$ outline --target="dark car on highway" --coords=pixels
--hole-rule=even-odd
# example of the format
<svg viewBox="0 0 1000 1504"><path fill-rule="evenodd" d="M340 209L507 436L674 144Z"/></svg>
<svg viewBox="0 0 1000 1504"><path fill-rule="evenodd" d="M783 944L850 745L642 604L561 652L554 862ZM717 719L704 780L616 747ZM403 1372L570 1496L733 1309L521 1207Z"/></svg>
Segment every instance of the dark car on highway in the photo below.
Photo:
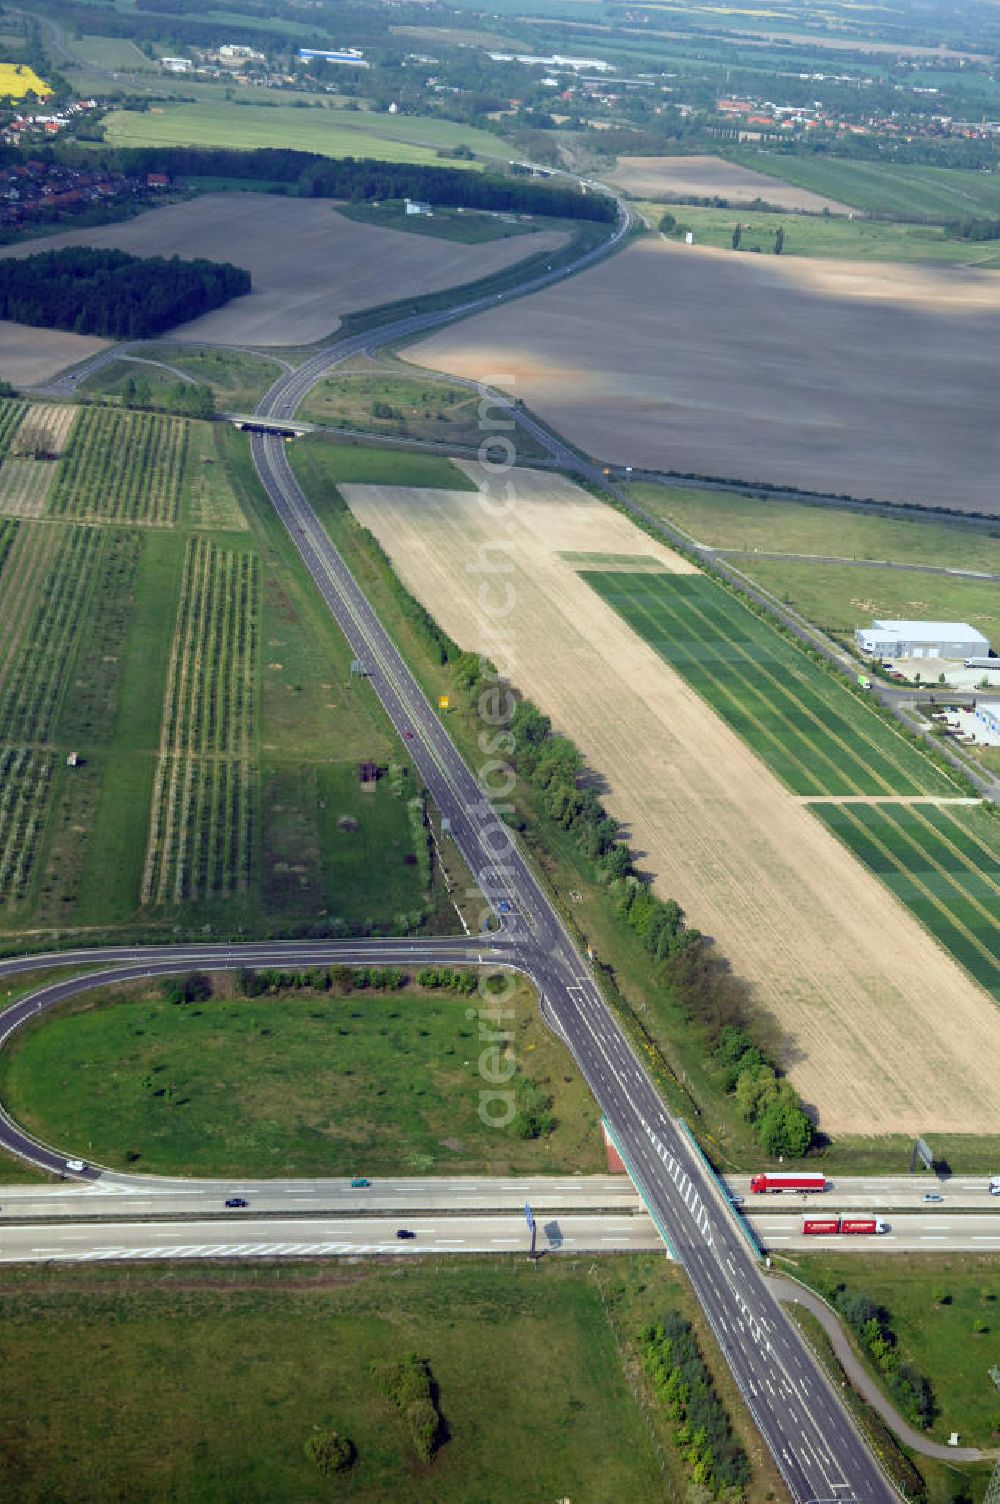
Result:
<svg viewBox="0 0 1000 1504"><path fill-rule="evenodd" d="M396 1235L397 1239L406 1240L414 1239L416 1235L413 1231L404 1228L396 1229Z"/></svg>
<svg viewBox="0 0 1000 1504"><path fill-rule="evenodd" d="M241 1197L230 1197L225 1202L226 1209L239 1209L248 1207L248 1201Z"/></svg>

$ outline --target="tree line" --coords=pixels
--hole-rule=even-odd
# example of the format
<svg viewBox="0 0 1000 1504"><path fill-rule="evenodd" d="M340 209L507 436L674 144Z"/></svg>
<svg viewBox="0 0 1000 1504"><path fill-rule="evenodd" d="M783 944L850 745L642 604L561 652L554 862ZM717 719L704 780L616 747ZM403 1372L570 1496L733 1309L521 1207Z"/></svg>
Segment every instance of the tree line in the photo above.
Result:
<svg viewBox="0 0 1000 1504"><path fill-rule="evenodd" d="M518 698L506 728L510 757L517 774L539 793L542 814L571 836L607 887L617 922L638 936L650 962L649 991L654 996L660 991L678 1002L688 1018L702 1027L713 1051L719 1051L713 1062L767 1154L801 1157L811 1145L814 1129L793 1087L751 1036L756 1020L747 989L709 938L687 922L683 909L674 899L661 900L636 868L634 855L594 788L586 784L584 759L571 739L553 732L550 719L525 698ZM449 653L458 685L473 694L485 683L488 666L476 653Z"/></svg>
<svg viewBox="0 0 1000 1504"><path fill-rule="evenodd" d="M0 260L0 318L31 325L115 338L150 337L198 316L252 290L250 274L240 267L201 259L184 261L179 258L138 258L121 251L77 247Z"/></svg>
<svg viewBox="0 0 1000 1504"><path fill-rule="evenodd" d="M502 176L490 171L481 173L445 166L390 162L368 158L334 158L287 148L237 149L233 148L139 147L85 150L66 144L40 153L44 159L140 176L153 172L164 173L175 179L218 177L275 184L296 196L347 199L355 202L409 198L424 200L443 207L463 207L611 223L617 214L614 200L604 194L583 192L571 186L556 186L530 178ZM22 160L16 148L0 149L0 162Z"/></svg>

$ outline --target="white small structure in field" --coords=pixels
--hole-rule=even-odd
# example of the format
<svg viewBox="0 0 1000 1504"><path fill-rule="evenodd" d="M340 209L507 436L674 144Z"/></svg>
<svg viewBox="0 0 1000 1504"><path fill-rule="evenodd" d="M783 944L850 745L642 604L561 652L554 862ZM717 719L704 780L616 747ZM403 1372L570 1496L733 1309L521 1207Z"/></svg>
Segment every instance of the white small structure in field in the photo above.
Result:
<svg viewBox="0 0 1000 1504"><path fill-rule="evenodd" d="M405 213L407 216L414 215L432 217L432 207L428 202L414 200L407 198L405 201Z"/></svg>
<svg viewBox="0 0 1000 1504"><path fill-rule="evenodd" d="M78 754L74 751L69 753L66 759L66 765L71 768L77 767L80 760Z"/></svg>
<svg viewBox="0 0 1000 1504"><path fill-rule="evenodd" d="M694 235L692 231L687 231L685 234L685 244L689 246L694 244Z"/></svg>

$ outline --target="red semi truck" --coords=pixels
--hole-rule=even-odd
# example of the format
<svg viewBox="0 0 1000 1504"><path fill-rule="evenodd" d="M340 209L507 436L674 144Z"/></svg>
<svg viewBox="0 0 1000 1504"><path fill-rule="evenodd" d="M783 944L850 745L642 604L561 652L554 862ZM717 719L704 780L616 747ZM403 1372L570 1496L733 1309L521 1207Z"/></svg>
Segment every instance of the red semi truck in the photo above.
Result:
<svg viewBox="0 0 1000 1504"><path fill-rule="evenodd" d="M889 1231L889 1224L878 1217L842 1217L837 1215L818 1217L804 1217L802 1224L802 1233L814 1235L855 1234L880 1234Z"/></svg>
<svg viewBox="0 0 1000 1504"><path fill-rule="evenodd" d="M821 1173L791 1172L769 1172L752 1176L750 1183L751 1193L761 1193L770 1192L779 1193L788 1191L797 1192L820 1192L826 1190L826 1177Z"/></svg>

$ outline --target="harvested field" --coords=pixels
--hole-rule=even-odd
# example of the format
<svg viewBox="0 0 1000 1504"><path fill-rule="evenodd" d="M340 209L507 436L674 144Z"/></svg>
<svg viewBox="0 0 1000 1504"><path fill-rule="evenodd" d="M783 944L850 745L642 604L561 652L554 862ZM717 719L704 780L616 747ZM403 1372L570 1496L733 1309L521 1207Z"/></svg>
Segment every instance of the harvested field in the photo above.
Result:
<svg viewBox="0 0 1000 1504"><path fill-rule="evenodd" d="M66 368L84 360L108 347L110 341L94 337L32 327L0 319L0 376L19 387L42 385ZM56 247L52 243L62 237L52 237L46 240L29 242L32 251ZM0 254L9 254L10 248L5 248Z"/></svg>
<svg viewBox="0 0 1000 1504"><path fill-rule="evenodd" d="M747 204L759 199L781 208L819 213L825 208L833 213L846 214L851 212L849 206L766 174L749 169L710 155L697 156L619 157L616 168L607 179L632 197L651 199L701 199L719 197L736 204Z"/></svg>
<svg viewBox="0 0 1000 1504"><path fill-rule="evenodd" d="M995 479L1000 467L1000 441L991 376L1000 329L1000 275L966 268L871 265L726 253L646 239L576 278L498 311L478 316L409 347L408 359L435 369L478 379L484 372L509 372L505 385L569 439L603 460L650 468L992 513L999 511Z"/></svg>
<svg viewBox="0 0 1000 1504"><path fill-rule="evenodd" d="M785 1029L791 1078L829 1132L992 1131L1000 1106L1000 1081L993 1066L1000 1044L1000 1012L893 897L772 774L676 673L593 592L561 552L657 557L678 573L691 573L691 565L650 543L625 520L560 479L515 470L513 611L502 623L514 641L510 676L578 743L588 762L608 780L607 803L656 877L657 891L680 900L694 924L712 936ZM473 493L346 485L342 488L358 518L377 535L407 585L460 644L496 655L479 602L480 579L464 567L495 538L496 522Z"/></svg>
<svg viewBox="0 0 1000 1504"><path fill-rule="evenodd" d="M208 195L153 210L123 222L68 232L2 249L0 255L22 255L74 245L120 248L138 256L175 255L235 262L251 272L254 291L171 332L171 341L244 343L277 346L308 344L332 333L347 313L402 298L434 292L490 275L528 256L565 245L568 236L554 230L478 245L465 245L362 224L336 214L329 201L283 198L257 194L225 193ZM0 374L14 381L41 380L13 372L4 356L5 339L0 331ZM46 371L47 375L90 352L70 353ZM107 342L88 341L94 350ZM31 330L33 340L46 332Z"/></svg>

